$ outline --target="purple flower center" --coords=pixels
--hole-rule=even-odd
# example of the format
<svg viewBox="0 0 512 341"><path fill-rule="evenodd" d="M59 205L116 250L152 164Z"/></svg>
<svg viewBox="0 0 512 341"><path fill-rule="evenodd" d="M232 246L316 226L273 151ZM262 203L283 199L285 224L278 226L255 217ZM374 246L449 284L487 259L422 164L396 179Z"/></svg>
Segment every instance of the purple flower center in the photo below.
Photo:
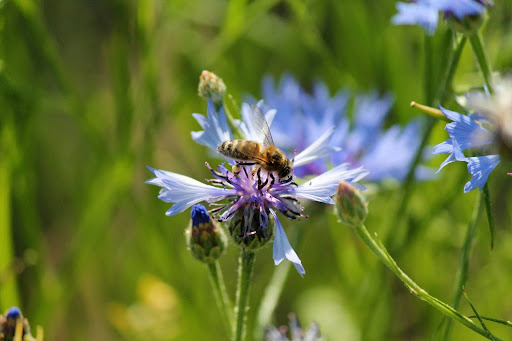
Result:
<svg viewBox="0 0 512 341"><path fill-rule="evenodd" d="M211 184L217 186L236 190L236 196L228 198L229 202L218 207L211 211L215 218L220 221L225 221L231 219L238 211L243 212L245 220L248 225L244 230L249 234L259 230L267 228L269 219L269 209L272 208L279 210L286 216L291 219L295 219L305 217L302 213L302 208L297 198L293 195L297 186L292 177L282 182L273 174L257 166L241 166L238 174L229 171L223 165L219 166L218 171L214 170L206 163L215 179L208 180ZM259 214L259 226L250 226L254 220L254 214Z"/></svg>

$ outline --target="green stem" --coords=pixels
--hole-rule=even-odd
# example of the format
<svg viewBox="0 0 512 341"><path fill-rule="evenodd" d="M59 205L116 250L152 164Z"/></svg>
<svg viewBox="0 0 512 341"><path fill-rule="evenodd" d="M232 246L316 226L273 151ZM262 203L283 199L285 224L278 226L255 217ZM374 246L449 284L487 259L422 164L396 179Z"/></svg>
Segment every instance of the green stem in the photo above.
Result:
<svg viewBox="0 0 512 341"><path fill-rule="evenodd" d="M236 139L243 139L244 136L234 120L234 117L241 118L240 111L238 105L235 100L231 94L227 94L224 98L223 105L224 106L227 123L233 134ZM219 112L220 106L215 109Z"/></svg>
<svg viewBox="0 0 512 341"><path fill-rule="evenodd" d="M226 323L228 330L232 330L234 327L234 318L232 310L232 305L227 294L225 286L221 269L217 260L215 263L208 263L209 275L210 280L214 291L214 295L219 308L224 317L223 319Z"/></svg>
<svg viewBox="0 0 512 341"><path fill-rule="evenodd" d="M455 72L463 50L467 41L466 36L463 36L458 42L455 50L451 56L450 62L445 74L442 80L437 97L439 99L439 103L442 104L446 99L447 95L449 92L448 90L452 83Z"/></svg>
<svg viewBox="0 0 512 341"><path fill-rule="evenodd" d="M484 80L485 85L490 95L494 92L494 87L492 83L492 74L489 59L485 51L480 33L475 33L469 37L472 49L474 53L481 72Z"/></svg>
<svg viewBox="0 0 512 341"><path fill-rule="evenodd" d="M489 94L493 94L494 90L492 79L492 71L490 65L489 59L484 48L481 35L480 33L475 33L469 37L471 45L481 72L483 77L485 86ZM490 199L489 192L487 184L483 188L485 203L486 203L487 217L490 230L491 238L491 250L494 245L494 220L492 215Z"/></svg>
<svg viewBox="0 0 512 341"><path fill-rule="evenodd" d="M433 128L437 122L436 118L428 117L425 126L421 140L405 179L401 197L391 225L395 228L395 233L389 235L388 239L393 236L392 250L400 249L403 245L408 233L408 227L401 230L398 228L404 220L404 214L407 210L408 203L413 190L413 183L417 166L421 160L425 146L426 146Z"/></svg>
<svg viewBox="0 0 512 341"><path fill-rule="evenodd" d="M257 340L263 340L263 333L265 326L269 325L271 321L271 318L276 307L283 289L291 267L292 262L283 262L285 263L275 268L273 275L266 289L258 312L256 326L254 333L254 338Z"/></svg>
<svg viewBox="0 0 512 341"><path fill-rule="evenodd" d="M468 226L463 247L460 256L460 263L457 276L455 291L452 303L452 308L457 309L458 308L463 291L464 286L467 280L468 275L469 261L471 250L474 240L478 220L481 214L484 194L481 191L478 196L473 214ZM443 340L447 340L452 327L452 320L446 321L446 326L444 330Z"/></svg>
<svg viewBox="0 0 512 341"><path fill-rule="evenodd" d="M400 279L413 295L426 302L450 318L462 324L468 328L489 339L488 333L477 325L467 317L462 314L447 304L430 295L403 272L398 266L393 258L389 254L382 244L377 243L372 237L364 225L360 225L355 227L354 228L355 232L379 259Z"/></svg>
<svg viewBox="0 0 512 341"><path fill-rule="evenodd" d="M483 197L485 202L486 208L487 217L490 231L491 245L491 250L492 250L494 246L495 232L494 234L495 229L494 218L493 219L491 204L489 191L488 186L487 182L482 189Z"/></svg>
<svg viewBox="0 0 512 341"><path fill-rule="evenodd" d="M8 150L14 142L11 138L10 130L8 130L13 127L7 126L0 133L1 142L0 147L0 307L2 311L13 305L19 305L18 289L16 283L16 278L12 268L14 258L13 257L14 249L12 236L11 213L11 185L10 181L11 167L8 155Z"/></svg>
<svg viewBox="0 0 512 341"><path fill-rule="evenodd" d="M491 317L484 316L480 316L481 319L491 321L497 323L502 324L509 327L512 327L512 322L510 321L498 319ZM470 318L474 318L477 316L470 316Z"/></svg>
<svg viewBox="0 0 512 341"><path fill-rule="evenodd" d="M421 160L423 151L428 142L431 133L437 119L429 117L425 126L421 140L405 179L404 182L402 194L396 211L391 226L398 227L403 220L413 188L413 182L417 166ZM451 84L464 47L466 42L466 38L462 38L457 44L454 52L449 54L449 61L448 66L441 81L441 85L437 93L437 97L442 104L445 100ZM431 97L431 93L429 84L432 77L433 69L429 58L427 58L425 68L426 72L425 76L426 88L426 98L428 105L433 105L436 99ZM404 241L407 237L408 232L406 228L401 235L397 233L393 234L395 239L392 245L391 250L395 251L400 249L404 245ZM427 55L433 55L431 38L427 37L425 41L425 49Z"/></svg>
<svg viewBox="0 0 512 341"><path fill-rule="evenodd" d="M236 300L235 313L235 318L236 324L233 333L233 341L240 341L244 339L246 327L246 313L248 309L249 295L252 273L255 257L255 253L250 251L242 250L239 259L239 277Z"/></svg>
<svg viewBox="0 0 512 341"><path fill-rule="evenodd" d="M426 103L429 105L433 105L435 92L433 88L435 84L434 78L434 69L433 38L425 34L424 39L425 60L424 77L424 90Z"/></svg>
<svg viewBox="0 0 512 341"><path fill-rule="evenodd" d="M255 327L254 326L253 336L255 340L260 340L264 339L263 333L266 326L270 324L274 312L276 308L284 288L285 283L289 275L292 263L290 262L284 262L279 266L274 268L273 274L267 286L266 287L258 310ZM300 245L306 229L300 228L294 228L288 238L293 245Z"/></svg>

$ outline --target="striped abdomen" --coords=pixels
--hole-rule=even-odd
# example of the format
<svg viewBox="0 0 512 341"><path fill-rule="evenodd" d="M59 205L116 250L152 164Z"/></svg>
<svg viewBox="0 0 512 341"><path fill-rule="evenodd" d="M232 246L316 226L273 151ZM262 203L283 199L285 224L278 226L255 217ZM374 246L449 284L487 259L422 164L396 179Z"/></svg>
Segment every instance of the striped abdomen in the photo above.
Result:
<svg viewBox="0 0 512 341"><path fill-rule="evenodd" d="M252 141L240 140L228 140L218 145L217 150L220 153L230 158L237 160L254 160L255 157L259 157L260 153L260 144L256 142Z"/></svg>

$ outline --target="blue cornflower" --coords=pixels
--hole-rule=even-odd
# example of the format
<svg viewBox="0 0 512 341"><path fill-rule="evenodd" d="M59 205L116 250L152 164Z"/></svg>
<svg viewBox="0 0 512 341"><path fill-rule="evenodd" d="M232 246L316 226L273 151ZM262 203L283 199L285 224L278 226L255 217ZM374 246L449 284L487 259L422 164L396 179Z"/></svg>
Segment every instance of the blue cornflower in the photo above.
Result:
<svg viewBox="0 0 512 341"><path fill-rule="evenodd" d="M493 134L488 130L482 126L481 117L480 113L467 116L441 107L440 108L443 114L453 122L446 124L445 128L450 138L434 147L433 154L450 154L447 158L441 165L438 172L448 164L457 161L462 161L467 162L468 172L472 175L472 179L465 184L464 191L466 193L478 187L481 189L487 181L489 175L495 167L499 164L500 160L499 155L487 155L467 157L464 155L464 151L473 148L479 148L491 145L494 141Z"/></svg>
<svg viewBox="0 0 512 341"><path fill-rule="evenodd" d="M217 150L218 145L227 140L232 140L234 135L228 125L224 109L221 107L218 113L210 100L207 107L207 116L195 113L193 116L204 130L191 133L194 141L209 148L211 152L220 157L225 158ZM329 138L334 134L334 128L326 130L307 145L297 145L296 149L292 150L288 156L294 159L294 167L299 167L309 163L316 159L323 158L338 150L338 148L328 146ZM258 142L262 132L257 131L252 110L249 104L243 103L241 109L241 116L242 120L234 120L239 130L243 135L243 139ZM265 111L265 117L268 124L272 127L277 113L275 109ZM280 136L281 138L280 130L272 129L272 135L276 141L276 145L280 148L286 147L286 144L281 143ZM295 155L293 154L297 150L301 151ZM257 105L261 106L262 102Z"/></svg>
<svg viewBox="0 0 512 341"><path fill-rule="evenodd" d="M173 205L165 215L175 215L200 202L215 203L216 207L212 212L212 216L220 221L228 221L236 215L242 218L244 222L241 233L241 239L265 236L270 225L270 218L274 221L275 232L273 248L273 258L276 265L286 259L292 262L299 273L303 275L305 271L299 258L291 246L276 213L278 211L290 219L307 218L302 214L303 209L298 199L312 200L329 204L334 204L332 197L336 191L339 181L355 182L363 178L368 173L362 167L350 170L347 163L334 168L314 178L303 184L298 185L291 179L284 182L278 182L272 174L256 166L243 166L237 175L228 170L224 165L220 165L215 171L206 163L214 179L209 181L210 185L202 183L186 176L162 170L148 168L156 177L146 182L162 188L158 198Z"/></svg>
<svg viewBox="0 0 512 341"><path fill-rule="evenodd" d="M262 94L267 107L277 109L271 128L276 144L289 152L293 152L293 148L310 145L316 141L322 140L322 157L300 168L295 163L295 175L302 176L321 173L327 169L330 162L335 165L347 162L355 166L361 165L370 172L368 180L379 181L389 178L401 180L405 177L408 167L412 161L420 141L420 121L414 121L405 127L394 125L387 130L383 129L384 121L394 101L390 95L379 96L377 93L355 96L351 123L347 109L350 99L349 92L342 90L332 97L325 83L318 82L313 86L312 94L308 94L291 75L284 75L276 88L272 77L266 77L263 81ZM427 177L428 170L420 167L417 176Z"/></svg>
<svg viewBox="0 0 512 341"><path fill-rule="evenodd" d="M480 0L419 0L408 3L397 2L396 5L398 12L392 19L393 24L398 25L419 25L424 28L429 35L433 34L438 24L439 12L441 12L447 17L453 17L460 20L467 16L482 14L486 7L485 3Z"/></svg>
<svg viewBox="0 0 512 341"><path fill-rule="evenodd" d="M17 319L22 317L21 312L19 308L15 306L13 306L7 310L6 316L7 320L16 321Z"/></svg>

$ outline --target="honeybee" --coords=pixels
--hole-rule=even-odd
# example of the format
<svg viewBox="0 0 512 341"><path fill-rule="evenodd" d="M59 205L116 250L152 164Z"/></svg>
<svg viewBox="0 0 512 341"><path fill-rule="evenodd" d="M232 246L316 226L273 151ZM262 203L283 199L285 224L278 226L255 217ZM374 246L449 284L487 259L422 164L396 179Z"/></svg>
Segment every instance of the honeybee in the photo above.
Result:
<svg viewBox="0 0 512 341"><path fill-rule="evenodd" d="M275 146L271 135L269 127L264 115L258 106L254 105L252 107L254 118L253 122L255 131L258 133L263 143L245 140L229 140L218 144L217 151L222 154L237 161L237 163L234 168L245 165L252 165L256 164L269 172L275 172L280 179L290 179L293 169L293 161L289 160L284 153Z"/></svg>

